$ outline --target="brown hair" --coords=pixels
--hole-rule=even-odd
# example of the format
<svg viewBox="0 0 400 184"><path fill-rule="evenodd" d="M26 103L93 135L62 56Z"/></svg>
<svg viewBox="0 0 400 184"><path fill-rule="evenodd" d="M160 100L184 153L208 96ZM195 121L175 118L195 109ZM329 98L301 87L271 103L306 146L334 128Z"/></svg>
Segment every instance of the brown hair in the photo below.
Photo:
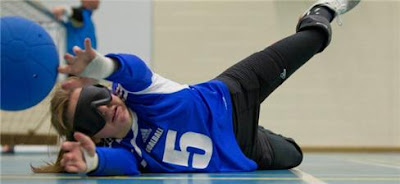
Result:
<svg viewBox="0 0 400 184"><path fill-rule="evenodd" d="M57 85L54 92L50 103L51 121L52 126L55 128L59 136L65 136L69 135L72 131L72 123L68 123L66 114L69 103L69 99L72 91L61 89L61 85ZM58 154L56 162L47 162L46 165L41 166L37 167L31 166L32 171L36 173L56 173L65 172L64 168L61 165L61 160L65 151L61 150Z"/></svg>

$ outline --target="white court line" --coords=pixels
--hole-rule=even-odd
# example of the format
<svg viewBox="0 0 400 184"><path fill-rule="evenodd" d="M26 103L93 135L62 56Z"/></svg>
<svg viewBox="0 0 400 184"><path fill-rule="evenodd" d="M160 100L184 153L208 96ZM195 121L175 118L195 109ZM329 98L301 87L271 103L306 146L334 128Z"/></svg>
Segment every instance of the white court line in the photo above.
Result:
<svg viewBox="0 0 400 184"><path fill-rule="evenodd" d="M395 165L391 165L379 163L374 163L366 161L357 160L353 159L347 159L347 161L357 163L368 165L372 165L377 166L391 168L400 169L400 166Z"/></svg>
<svg viewBox="0 0 400 184"><path fill-rule="evenodd" d="M307 173L297 168L295 169L291 169L291 171L303 181L310 184L327 184L327 183Z"/></svg>

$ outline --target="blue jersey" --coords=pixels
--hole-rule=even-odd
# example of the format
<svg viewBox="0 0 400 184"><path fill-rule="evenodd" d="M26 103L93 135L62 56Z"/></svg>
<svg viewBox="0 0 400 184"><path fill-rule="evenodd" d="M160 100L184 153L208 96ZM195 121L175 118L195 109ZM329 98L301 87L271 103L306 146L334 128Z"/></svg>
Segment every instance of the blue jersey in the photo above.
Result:
<svg viewBox="0 0 400 184"><path fill-rule="evenodd" d="M93 12L92 10L84 9L82 10L83 22L83 26L81 27L76 27L72 24L71 20L65 24L67 35L67 52L71 54L74 54L72 48L75 46L79 46L80 48L84 48L84 42L85 38L90 38L91 40L92 46L95 50L97 47L97 43L95 31L95 27L91 18L91 16Z"/></svg>
<svg viewBox="0 0 400 184"><path fill-rule="evenodd" d="M232 106L229 92L225 84L217 80L190 86L182 85L164 78L152 72L141 59L133 55L117 54L106 55L120 62L120 68L106 79L113 82L113 91L124 100L127 106L132 110L133 124L130 132L122 139L116 139L110 143L111 148L98 148L97 152L99 156L99 168L90 174L95 175L117 175L126 174L130 175L142 172L225 172L252 171L257 168L255 162L247 158L241 151L235 139L232 120Z"/></svg>

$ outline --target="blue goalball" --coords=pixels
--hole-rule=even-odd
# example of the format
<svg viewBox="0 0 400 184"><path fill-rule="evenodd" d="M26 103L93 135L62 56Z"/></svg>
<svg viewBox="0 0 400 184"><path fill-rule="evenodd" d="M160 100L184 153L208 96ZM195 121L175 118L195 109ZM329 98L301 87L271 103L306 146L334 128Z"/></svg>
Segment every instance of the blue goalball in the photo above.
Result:
<svg viewBox="0 0 400 184"><path fill-rule="evenodd" d="M27 19L15 16L6 16L0 18L1 36L1 86L0 91L1 97L0 102L2 110L7 110L14 111L27 109L41 102L49 93L55 84L58 74L57 70L59 63L59 58L55 44L50 36L39 24Z"/></svg>

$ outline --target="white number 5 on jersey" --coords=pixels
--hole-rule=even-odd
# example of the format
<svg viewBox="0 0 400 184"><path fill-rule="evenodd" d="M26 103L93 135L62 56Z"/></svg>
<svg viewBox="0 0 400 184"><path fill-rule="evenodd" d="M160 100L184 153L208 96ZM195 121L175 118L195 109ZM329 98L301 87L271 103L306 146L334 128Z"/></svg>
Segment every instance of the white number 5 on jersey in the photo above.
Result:
<svg viewBox="0 0 400 184"><path fill-rule="evenodd" d="M188 167L189 165L189 157L191 152L188 152L187 149L189 147L195 148L203 150L206 153L204 154L193 153L192 167L198 169L203 169L207 167L211 159L213 148L212 142L209 137L199 133L191 132L187 132L182 135L179 141L179 146L181 151L174 149L175 145L177 132L172 130L168 130L165 146L163 158L163 162Z"/></svg>

